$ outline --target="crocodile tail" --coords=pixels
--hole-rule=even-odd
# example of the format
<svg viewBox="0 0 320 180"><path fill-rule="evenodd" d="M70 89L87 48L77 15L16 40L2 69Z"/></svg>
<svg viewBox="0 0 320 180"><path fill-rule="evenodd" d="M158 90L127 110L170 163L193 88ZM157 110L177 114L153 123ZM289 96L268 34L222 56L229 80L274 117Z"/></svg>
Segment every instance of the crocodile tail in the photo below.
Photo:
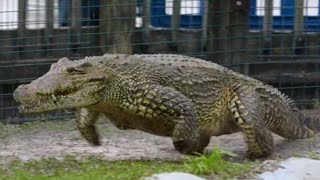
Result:
<svg viewBox="0 0 320 180"><path fill-rule="evenodd" d="M310 110L301 110L297 111L297 116L300 122L308 128L314 131L319 132L320 132L320 108L316 109Z"/></svg>

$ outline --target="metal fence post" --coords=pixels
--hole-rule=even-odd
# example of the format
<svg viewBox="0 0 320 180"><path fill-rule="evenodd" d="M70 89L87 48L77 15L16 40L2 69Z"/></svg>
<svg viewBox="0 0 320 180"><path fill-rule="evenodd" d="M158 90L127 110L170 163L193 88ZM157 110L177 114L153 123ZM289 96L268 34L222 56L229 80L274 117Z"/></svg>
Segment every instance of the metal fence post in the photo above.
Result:
<svg viewBox="0 0 320 180"><path fill-rule="evenodd" d="M100 24L100 32L107 32L101 35L104 40L100 41L100 45L102 48L102 52L132 54L133 52L133 45L132 45L135 28L136 10L136 1L134 0L127 1L123 0L111 0L102 2L105 4L101 4L100 13L101 17L102 24ZM106 11L102 13L101 11Z"/></svg>
<svg viewBox="0 0 320 180"><path fill-rule="evenodd" d="M150 23L151 14L151 10L150 8L151 4L151 0L143 0L143 6L142 23L143 33L142 37L143 46L142 44L143 49L142 53L148 53L150 45L150 29L151 21Z"/></svg>
<svg viewBox="0 0 320 180"><path fill-rule="evenodd" d="M228 36L227 34L226 38L229 39L230 43L228 43L230 50L226 50L227 53L233 55L230 57L230 63L232 68L237 71L243 71L243 73L248 74L249 72L248 66L246 62L248 62L247 49L247 39L249 32L249 26L248 21L249 17L250 1L248 0L231 0L232 4L231 4L229 16L230 20L229 29Z"/></svg>
<svg viewBox="0 0 320 180"><path fill-rule="evenodd" d="M25 38L26 24L26 16L27 4L27 0L19 0L18 3L18 34L17 47L19 47L15 50L18 51L18 57L16 58L23 58L24 56L24 51L25 41L24 36Z"/></svg>
<svg viewBox="0 0 320 180"><path fill-rule="evenodd" d="M248 26L249 4L249 0L230 0L226 1L216 0L208 0L208 44L207 44L209 55L208 53L209 60L224 64L228 66L240 63L240 61L246 59L246 52L243 50L246 46L246 37L248 33Z"/></svg>
<svg viewBox="0 0 320 180"><path fill-rule="evenodd" d="M207 34L208 32L207 50L208 54L207 55L207 59L213 62L220 63L222 63L223 59L223 50L222 46L223 42L221 34L221 24L222 20L221 19L223 15L222 12L221 8L223 7L222 5L222 1L220 0L209 0L208 3L208 12L207 25L208 23L207 29L208 27Z"/></svg>
<svg viewBox="0 0 320 180"><path fill-rule="evenodd" d="M263 37L264 41L263 46L263 54L266 55L270 55L272 51L272 33L273 15L273 0L265 0L264 7L265 7L264 11L263 22Z"/></svg>
<svg viewBox="0 0 320 180"><path fill-rule="evenodd" d="M179 51L178 50L177 40L177 34L179 30L181 17L180 13L181 7L181 0L174 0L173 3L173 13L171 17L171 40L170 49L175 52Z"/></svg>
<svg viewBox="0 0 320 180"><path fill-rule="evenodd" d="M53 43L52 40L53 35L54 17L54 0L46 0L46 20L45 37L45 47L47 55L51 55L50 45Z"/></svg>
<svg viewBox="0 0 320 180"><path fill-rule="evenodd" d="M72 0L71 7L71 49L73 53L77 52L80 45L81 31L81 22L82 18L81 7L81 1L77 0Z"/></svg>
<svg viewBox="0 0 320 180"><path fill-rule="evenodd" d="M294 47L295 45L294 53L298 55L303 54L305 49L304 50L305 38L303 35L304 29L304 18L303 11L304 1L302 0L295 0L295 6L294 25L294 34L295 40Z"/></svg>

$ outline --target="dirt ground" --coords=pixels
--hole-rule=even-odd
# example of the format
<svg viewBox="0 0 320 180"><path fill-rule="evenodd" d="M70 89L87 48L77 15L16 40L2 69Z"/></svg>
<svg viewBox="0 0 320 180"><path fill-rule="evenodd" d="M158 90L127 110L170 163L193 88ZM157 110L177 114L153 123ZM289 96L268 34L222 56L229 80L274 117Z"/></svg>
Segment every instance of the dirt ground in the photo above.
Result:
<svg viewBox="0 0 320 180"><path fill-rule="evenodd" d="M75 128L73 119L68 121L38 122L39 123L28 125L5 125L1 127L0 132L1 137L0 144L0 163L6 163L14 159L19 159L24 161L49 157L61 158L67 156L75 156L80 157L92 155L97 155L109 160L124 160L122 159L138 160L142 159L146 160L150 159L173 160L180 160L185 157L177 152L172 145L170 138L156 136L136 130L120 130L107 122L99 122L98 126L102 141L102 146L98 147L92 147L85 142L80 136ZM299 156L308 157L311 153L314 155L320 155L320 135L313 138L289 141L275 135L275 147L273 155L267 159L284 159L293 156ZM246 150L246 145L240 132L235 134L212 137L211 142L208 148L212 148L216 145L223 149L234 152L242 157Z"/></svg>

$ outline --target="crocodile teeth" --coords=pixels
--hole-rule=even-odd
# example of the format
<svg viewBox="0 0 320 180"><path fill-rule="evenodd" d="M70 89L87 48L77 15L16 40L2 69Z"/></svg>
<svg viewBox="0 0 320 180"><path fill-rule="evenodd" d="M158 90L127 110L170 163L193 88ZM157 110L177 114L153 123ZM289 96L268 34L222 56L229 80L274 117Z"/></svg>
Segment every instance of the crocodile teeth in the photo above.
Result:
<svg viewBox="0 0 320 180"><path fill-rule="evenodd" d="M56 98L55 94L51 94L52 99L55 101L57 101L57 96Z"/></svg>

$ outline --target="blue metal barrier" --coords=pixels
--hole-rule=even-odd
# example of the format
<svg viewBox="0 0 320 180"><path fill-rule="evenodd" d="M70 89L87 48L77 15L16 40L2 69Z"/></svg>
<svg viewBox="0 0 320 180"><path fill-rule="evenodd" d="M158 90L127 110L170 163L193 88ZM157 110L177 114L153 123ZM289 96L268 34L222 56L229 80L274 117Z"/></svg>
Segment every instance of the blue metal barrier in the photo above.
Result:
<svg viewBox="0 0 320 180"><path fill-rule="evenodd" d="M81 22L83 26L93 26L98 25L99 13L99 0L83 0L81 1L82 11L82 22ZM70 26L71 22L71 1L69 0L59 0L59 22L60 26Z"/></svg>
<svg viewBox="0 0 320 180"><path fill-rule="evenodd" d="M171 15L167 14L166 11L165 0L152 0L151 3L151 25L154 27L162 27L167 28L171 27ZM204 0L200 0L200 5L199 14L187 14L181 15L181 20L180 27L185 28L200 29L202 26L202 16L204 13Z"/></svg>
<svg viewBox="0 0 320 180"><path fill-rule="evenodd" d="M273 29L276 30L291 30L293 29L294 19L294 1L292 0L281 0L280 11L280 15L278 16L273 16ZM258 30L262 29L263 23L263 16L261 16L257 15L257 1L255 0L251 0L250 5L250 15L249 19L250 29L253 29Z"/></svg>
<svg viewBox="0 0 320 180"><path fill-rule="evenodd" d="M280 14L273 17L273 30L293 30L294 24L294 13L295 9L293 0L280 0ZM151 25L154 27L165 28L169 28L171 25L171 15L166 13L166 0L152 0L151 9ZM185 28L200 29L202 25L202 17L204 13L204 0L200 0L200 7L199 14L181 15L181 22L180 27ZM263 16L257 15L257 0L251 0L250 5L250 12L249 23L250 29L258 30L262 30L263 20ZM320 32L320 13L318 13L318 16L305 16L305 32ZM318 12L319 10L319 3L318 5Z"/></svg>
<svg viewBox="0 0 320 180"><path fill-rule="evenodd" d="M293 30L294 24L294 13L295 9L294 4L294 0L280 0L280 14L273 16L273 30ZM166 7L166 0L151 0L151 26L159 28L171 28L171 14L167 13L166 9L171 7ZM180 27L183 28L197 29L201 29L202 25L202 17L204 13L205 5L204 0L198 0L200 6L194 7L188 7L191 8L198 9L198 13L190 14L185 13L181 15L181 20ZM82 1L82 10L83 18L82 25L98 25L99 12L98 8L99 4L99 0L91 0L89 1ZM250 5L249 28L255 30L261 30L263 23L263 16L257 14L257 0L251 0ZM66 26L70 25L70 1L64 0L59 0L59 18L61 26ZM316 15L312 16L305 16L305 32L320 32L320 13ZM144 4L139 0L138 0L137 6L141 8ZM309 7L312 8L317 8L318 12L319 12L319 0L317 7ZM170 0L171 2L174 0Z"/></svg>

